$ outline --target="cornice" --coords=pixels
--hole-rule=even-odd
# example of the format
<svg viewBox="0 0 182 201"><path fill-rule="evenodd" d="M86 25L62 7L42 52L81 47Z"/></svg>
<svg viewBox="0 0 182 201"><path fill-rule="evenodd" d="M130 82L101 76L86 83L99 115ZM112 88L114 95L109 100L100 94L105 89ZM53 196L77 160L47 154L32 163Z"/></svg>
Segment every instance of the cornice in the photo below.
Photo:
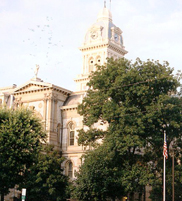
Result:
<svg viewBox="0 0 182 201"><path fill-rule="evenodd" d="M108 48L109 48L121 54L125 54L124 55L128 53L128 51L127 51L123 48L120 47L122 46L119 46L111 42L108 44Z"/></svg>
<svg viewBox="0 0 182 201"><path fill-rule="evenodd" d="M72 155L74 156L78 154L81 154L86 152L89 150L79 150L76 148L81 146L76 145L72 147L77 149L75 150L76 149L70 150L64 150L63 148L63 155L73 154Z"/></svg>
<svg viewBox="0 0 182 201"><path fill-rule="evenodd" d="M106 47L110 48L115 51L121 54L125 54L124 55L128 53L128 51L127 51L123 48L125 47L117 44L114 44L114 43L108 40L106 42L100 43L96 43L83 46L79 48L81 51L87 51L97 49Z"/></svg>
<svg viewBox="0 0 182 201"><path fill-rule="evenodd" d="M107 47L108 46L108 42L104 42L106 43L99 43L101 44L98 43L94 44L96 43L92 44L86 45L79 48L81 51L86 51L100 48Z"/></svg>
<svg viewBox="0 0 182 201"><path fill-rule="evenodd" d="M62 106L59 108L63 111L73 110L77 110L78 105L76 104L74 105L66 106Z"/></svg>
<svg viewBox="0 0 182 201"><path fill-rule="evenodd" d="M80 77L73 80L76 82L83 81L88 81L89 79L89 77Z"/></svg>
<svg viewBox="0 0 182 201"><path fill-rule="evenodd" d="M15 95L25 94L36 93L42 91L47 91L51 89L47 87L46 88L34 89L29 90L25 91L18 91L13 93L13 95L14 95L17 96ZM23 89L23 88L22 87L22 89Z"/></svg>
<svg viewBox="0 0 182 201"><path fill-rule="evenodd" d="M0 90L13 89L14 89L18 86L16 84L12 84L14 85L4 87L0 87Z"/></svg>
<svg viewBox="0 0 182 201"><path fill-rule="evenodd" d="M21 103L43 102L43 98L31 99L30 100L23 100L21 99ZM22 98L22 97L21 97Z"/></svg>
<svg viewBox="0 0 182 201"><path fill-rule="evenodd" d="M37 89L33 89L25 91L19 91L12 93L16 96L17 95L23 94L38 93L36 92L50 91L50 90L59 92L63 94L64 95L69 95L73 92L72 91L64 90L63 88L57 87L51 86L53 87L46 87ZM31 84L28 86L33 86L35 84ZM27 86L23 88L21 89L25 89ZM37 84L36 86L38 86Z"/></svg>

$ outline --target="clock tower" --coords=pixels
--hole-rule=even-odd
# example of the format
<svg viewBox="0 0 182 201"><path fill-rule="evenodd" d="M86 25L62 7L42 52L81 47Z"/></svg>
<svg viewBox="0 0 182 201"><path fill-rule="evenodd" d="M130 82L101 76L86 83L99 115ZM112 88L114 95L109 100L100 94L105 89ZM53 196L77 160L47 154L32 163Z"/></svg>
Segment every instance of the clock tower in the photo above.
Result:
<svg viewBox="0 0 182 201"><path fill-rule="evenodd" d="M82 74L78 75L75 81L77 84L77 91L83 91L87 90L86 85L86 84L89 80L89 75L91 72L96 70L96 64L101 65L103 65L106 61L107 56L108 58L112 57L116 59L123 57L127 52L123 44L123 38L121 29L113 24L112 19L112 15L110 11L110 10L105 7L99 12L99 13L97 17L97 21L87 30L84 41L83 45L79 48L82 52L82 57L83 62L82 69Z"/></svg>

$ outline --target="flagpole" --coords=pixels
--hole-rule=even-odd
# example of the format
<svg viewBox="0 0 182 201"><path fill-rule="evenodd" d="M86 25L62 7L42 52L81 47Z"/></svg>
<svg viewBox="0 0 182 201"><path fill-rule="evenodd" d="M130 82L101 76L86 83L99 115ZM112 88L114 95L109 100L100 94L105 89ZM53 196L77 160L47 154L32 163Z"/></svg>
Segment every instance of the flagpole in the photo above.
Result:
<svg viewBox="0 0 182 201"><path fill-rule="evenodd" d="M166 175L165 171L166 167L165 168L166 163L165 165L166 161L165 163L166 160L164 155L164 165L163 178L163 201L165 201L165 192L166 194L165 186L166 188L165 183L165 173Z"/></svg>
<svg viewBox="0 0 182 201"><path fill-rule="evenodd" d="M166 177L165 179L166 173L166 159L164 154L164 158L163 171L163 201L167 200L166 199L166 187L165 183ZM164 131L164 143L166 139L166 131Z"/></svg>

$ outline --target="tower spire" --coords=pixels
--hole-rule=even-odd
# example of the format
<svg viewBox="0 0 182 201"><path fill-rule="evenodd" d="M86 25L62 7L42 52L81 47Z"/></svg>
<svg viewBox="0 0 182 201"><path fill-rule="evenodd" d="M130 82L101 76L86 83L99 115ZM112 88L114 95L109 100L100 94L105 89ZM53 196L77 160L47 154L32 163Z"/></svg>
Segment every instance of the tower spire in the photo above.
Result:
<svg viewBox="0 0 182 201"><path fill-rule="evenodd" d="M106 8L106 1L104 1L104 8Z"/></svg>

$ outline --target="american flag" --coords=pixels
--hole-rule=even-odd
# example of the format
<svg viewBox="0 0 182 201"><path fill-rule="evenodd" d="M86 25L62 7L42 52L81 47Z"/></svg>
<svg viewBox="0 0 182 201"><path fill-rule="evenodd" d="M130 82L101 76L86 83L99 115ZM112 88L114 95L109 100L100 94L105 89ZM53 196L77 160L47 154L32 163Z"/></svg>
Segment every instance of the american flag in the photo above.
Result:
<svg viewBox="0 0 182 201"><path fill-rule="evenodd" d="M166 134L165 135L164 140L163 151L163 155L167 160L168 156L167 147Z"/></svg>

